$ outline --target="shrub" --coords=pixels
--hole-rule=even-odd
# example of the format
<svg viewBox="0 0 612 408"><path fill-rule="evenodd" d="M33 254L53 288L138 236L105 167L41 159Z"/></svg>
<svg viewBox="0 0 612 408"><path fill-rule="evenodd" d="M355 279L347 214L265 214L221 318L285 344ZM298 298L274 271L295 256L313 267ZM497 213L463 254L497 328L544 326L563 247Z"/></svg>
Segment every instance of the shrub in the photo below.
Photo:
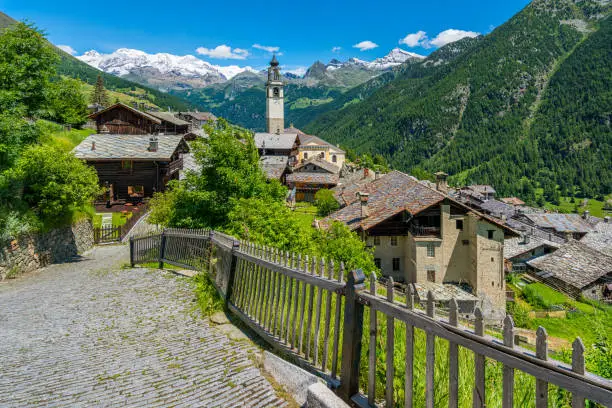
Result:
<svg viewBox="0 0 612 408"><path fill-rule="evenodd" d="M315 203L317 210L318 215L324 217L335 211L340 207L332 191L328 189L320 189L315 195Z"/></svg>

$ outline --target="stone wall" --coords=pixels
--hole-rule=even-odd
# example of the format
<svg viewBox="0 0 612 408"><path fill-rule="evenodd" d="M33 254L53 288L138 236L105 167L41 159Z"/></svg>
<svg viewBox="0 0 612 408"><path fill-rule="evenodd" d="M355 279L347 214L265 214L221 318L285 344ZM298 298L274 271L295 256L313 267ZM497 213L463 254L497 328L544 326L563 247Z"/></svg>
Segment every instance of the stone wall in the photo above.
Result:
<svg viewBox="0 0 612 408"><path fill-rule="evenodd" d="M20 274L33 271L53 263L62 263L70 260L75 256L93 247L93 226L90 220L84 220L67 227L59 228L43 233L28 234L9 242L2 243L0 247L0 280L15 277Z"/></svg>

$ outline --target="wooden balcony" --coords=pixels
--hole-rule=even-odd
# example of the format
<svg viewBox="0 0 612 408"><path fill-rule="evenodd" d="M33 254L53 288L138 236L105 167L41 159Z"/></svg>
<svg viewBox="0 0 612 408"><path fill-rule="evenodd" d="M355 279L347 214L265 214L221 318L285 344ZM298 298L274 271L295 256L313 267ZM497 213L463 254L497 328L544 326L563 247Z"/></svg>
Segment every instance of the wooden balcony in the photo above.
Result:
<svg viewBox="0 0 612 408"><path fill-rule="evenodd" d="M168 167L166 169L166 175L169 176L177 172L178 171L183 169L183 158L180 158L176 160L169 163Z"/></svg>
<svg viewBox="0 0 612 408"><path fill-rule="evenodd" d="M423 237L439 237L441 232L440 227L432 226L426 226L410 225L409 228L410 233L414 236Z"/></svg>

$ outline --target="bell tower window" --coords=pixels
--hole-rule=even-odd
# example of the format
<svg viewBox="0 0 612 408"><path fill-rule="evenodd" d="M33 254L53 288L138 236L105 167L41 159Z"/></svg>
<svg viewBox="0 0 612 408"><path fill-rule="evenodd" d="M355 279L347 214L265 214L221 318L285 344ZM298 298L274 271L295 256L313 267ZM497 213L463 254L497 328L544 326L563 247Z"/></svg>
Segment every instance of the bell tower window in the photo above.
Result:
<svg viewBox="0 0 612 408"><path fill-rule="evenodd" d="M279 97L280 95L280 91L278 87L274 87L273 90L273 96L275 97Z"/></svg>

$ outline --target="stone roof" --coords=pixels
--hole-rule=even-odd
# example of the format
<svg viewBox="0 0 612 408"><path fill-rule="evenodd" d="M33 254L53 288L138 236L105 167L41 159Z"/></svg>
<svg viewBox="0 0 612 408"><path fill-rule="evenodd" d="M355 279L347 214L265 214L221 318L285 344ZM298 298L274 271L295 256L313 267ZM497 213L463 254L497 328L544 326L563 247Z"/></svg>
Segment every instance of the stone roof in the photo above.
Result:
<svg viewBox="0 0 612 408"><path fill-rule="evenodd" d="M280 179L286 168L287 168L288 158L287 156L260 156L260 164L268 179Z"/></svg>
<svg viewBox="0 0 612 408"><path fill-rule="evenodd" d="M493 216L500 218L504 215L508 218L512 217L516 212L514 207L503 202L493 199L482 202L479 206L482 211L490 214Z"/></svg>
<svg viewBox="0 0 612 408"><path fill-rule="evenodd" d="M340 186L334 189L334 194L339 203L344 207L324 219L322 223L328 223L334 220L343 222L353 230L360 228L366 230L399 213L406 211L413 216L428 208L445 200L451 201L464 208L468 212L474 213L478 217L498 226L514 235L519 234L500 221L479 213L444 194L427 186L414 177L398 171L393 171L375 180L367 182L358 182L345 186ZM358 192L369 193L368 205L369 215L366 219L361 219L361 204L357 196Z"/></svg>
<svg viewBox="0 0 612 408"><path fill-rule="evenodd" d="M298 135L295 133L284 133L280 134L268 133L255 133L254 138L257 149L282 149L291 150L295 144Z"/></svg>
<svg viewBox="0 0 612 408"><path fill-rule="evenodd" d="M508 197L506 198L501 198L500 200L505 203L511 205L520 206L525 205L525 202L520 199L521 198L515 197Z"/></svg>
<svg viewBox="0 0 612 408"><path fill-rule="evenodd" d="M580 241L580 242L605 254L612 257L612 221L607 222L601 222L594 226L594 230L586 234Z"/></svg>
<svg viewBox="0 0 612 408"><path fill-rule="evenodd" d="M177 126L186 126L190 124L190 123L181 119L176 117L175 113L169 112L163 112L149 111L148 114L157 118L163 121L165 121L173 124Z"/></svg>
<svg viewBox="0 0 612 408"><path fill-rule="evenodd" d="M495 193L496 193L495 189L492 186L488 185L469 185L471 186L467 186L467 188L480 194Z"/></svg>
<svg viewBox="0 0 612 408"><path fill-rule="evenodd" d="M536 236L528 236L529 243L525 243L525 237L515 237L504 240L504 258L510 259L528 252L533 250L542 246L553 248L559 248L560 244L553 242L547 240Z"/></svg>
<svg viewBox="0 0 612 408"><path fill-rule="evenodd" d="M81 159L90 160L152 160L169 161L174 153L183 141L183 137L175 135L128 135L106 134L94 134L89 136L78 145L73 151L76 157ZM158 147L156 151L149 151L150 140L153 136L158 139ZM92 145L95 141L95 149L92 151Z"/></svg>
<svg viewBox="0 0 612 408"><path fill-rule="evenodd" d="M107 108L91 114L87 118L93 119L102 114L109 111L117 108L121 108L126 109L155 123L161 124L161 120L158 118L153 116L148 113L141 111L123 103L119 102L112 105Z"/></svg>
<svg viewBox="0 0 612 408"><path fill-rule="evenodd" d="M353 230L359 228L366 230L391 217L403 211L407 211L411 214L416 214L427 208L444 200L446 196L441 193L431 189L420 183L413 177L398 171L393 171L378 179L367 183L356 183L352 185L336 189L336 195L346 206L327 217L331 220L335 220L345 223ZM369 193L368 207L370 215L365 219L361 219L361 204L357 196L357 192Z"/></svg>
<svg viewBox="0 0 612 408"><path fill-rule="evenodd" d="M579 289L583 288L612 272L612 257L604 254L586 245L579 241L571 240L563 245L555 252L531 260L526 263L539 271L538 275L544 278L552 276Z"/></svg>
<svg viewBox="0 0 612 408"><path fill-rule="evenodd" d="M318 157L313 157L307 160L306 160L294 168L294 171L298 171L302 168L308 164L312 164L321 168L333 174L337 174L340 172L340 168L332 163L331 163Z"/></svg>
<svg viewBox="0 0 612 408"><path fill-rule="evenodd" d="M216 120L217 118L215 115L209 112L187 111L189 112L181 112L181 114L186 115L192 116L195 120L201 121Z"/></svg>
<svg viewBox="0 0 612 408"><path fill-rule="evenodd" d="M456 285L452 284L447 284L424 281L425 282L414 283L412 284L419 300L423 302L427 300L427 294L430 290L437 302L446 302L454 299L458 301L471 301L478 302L480 299L472 294L467 292Z"/></svg>
<svg viewBox="0 0 612 408"><path fill-rule="evenodd" d="M339 176L336 174L325 173L303 172L298 172L287 175L286 180L288 182L300 183L311 184L321 184L336 185L338 184Z"/></svg>
<svg viewBox="0 0 612 408"><path fill-rule="evenodd" d="M552 229L558 232L569 232L586 233L592 231L593 229L592 225L582 218L582 216L578 214L543 213L533 213L531 214L524 214L524 216L540 228Z"/></svg>
<svg viewBox="0 0 612 408"><path fill-rule="evenodd" d="M316 136L312 135L308 135L299 129L292 126L284 130L285 133L296 133L299 138L301 146L308 144L312 144L330 147L333 150L338 153L345 153L345 151L334 145Z"/></svg>

